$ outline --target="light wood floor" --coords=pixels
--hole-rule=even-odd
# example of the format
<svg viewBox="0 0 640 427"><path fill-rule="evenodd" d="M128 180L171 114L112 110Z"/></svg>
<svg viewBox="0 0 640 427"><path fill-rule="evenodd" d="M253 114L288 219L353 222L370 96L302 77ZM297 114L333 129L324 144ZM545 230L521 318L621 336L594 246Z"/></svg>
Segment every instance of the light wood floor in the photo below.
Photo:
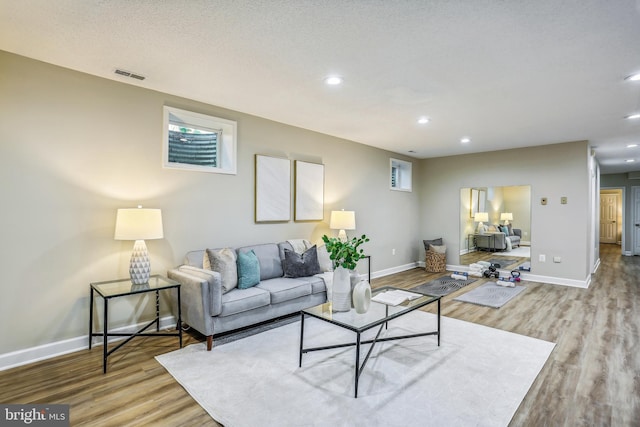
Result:
<svg viewBox="0 0 640 427"><path fill-rule="evenodd" d="M601 245L601 265L589 289L584 289L528 282L526 290L500 310L452 301L454 297L484 283L484 278L443 299L443 315L558 343L551 356L514 416L510 426L640 426L640 261L640 257L621 257L619 245ZM71 425L130 426L214 426L218 425L172 378L155 360L152 356L177 349L176 338L158 339L140 338L134 340L110 357L108 374L102 375L100 347L0 372L0 403L58 403L71 404ZM374 287L392 284L408 288L425 282L442 274L427 274L419 268L374 280ZM185 345L201 341L202 337L187 333Z"/></svg>

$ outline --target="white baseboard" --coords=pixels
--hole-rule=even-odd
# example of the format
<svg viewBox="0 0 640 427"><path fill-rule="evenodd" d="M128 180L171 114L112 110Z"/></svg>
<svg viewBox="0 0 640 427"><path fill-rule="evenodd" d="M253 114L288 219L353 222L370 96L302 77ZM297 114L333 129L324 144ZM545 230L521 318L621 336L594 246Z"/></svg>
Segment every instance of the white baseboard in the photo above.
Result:
<svg viewBox="0 0 640 427"><path fill-rule="evenodd" d="M521 271L521 279L531 281L550 284L568 286L582 288L588 288L591 281L591 275L588 275L584 281L580 280L571 279L547 276L537 275L525 271ZM447 265L447 271L469 271L469 265ZM506 276L510 275L510 270L498 270Z"/></svg>
<svg viewBox="0 0 640 427"><path fill-rule="evenodd" d="M0 355L0 371L44 360L58 356L88 349L88 335L82 336L38 346ZM137 331L148 323L149 321L110 330L112 332L132 333ZM176 321L175 316L168 316L160 319L160 327L162 330L175 327ZM102 345L102 341L99 337L94 337L92 346L97 346ZM109 339L110 342L126 339L126 337L114 337Z"/></svg>
<svg viewBox="0 0 640 427"><path fill-rule="evenodd" d="M397 273L405 271L410 270L419 266L421 262L415 262L413 263L409 263L404 265L393 267L386 269L377 271L372 273L372 279L377 278L383 277ZM421 263L424 265L424 262ZM366 275L363 276L366 278Z"/></svg>
<svg viewBox="0 0 640 427"><path fill-rule="evenodd" d="M626 251L622 254L625 256L633 256L633 255L632 251Z"/></svg>

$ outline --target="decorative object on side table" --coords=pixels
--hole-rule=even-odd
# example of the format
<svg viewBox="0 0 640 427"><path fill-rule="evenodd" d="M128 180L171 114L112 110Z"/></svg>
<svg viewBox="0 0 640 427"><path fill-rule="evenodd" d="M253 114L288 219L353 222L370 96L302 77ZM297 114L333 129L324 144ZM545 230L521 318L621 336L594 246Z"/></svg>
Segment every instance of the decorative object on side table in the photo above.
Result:
<svg viewBox="0 0 640 427"><path fill-rule="evenodd" d="M485 230L484 225L483 223L489 221L488 212L476 212L474 216L474 222L478 222L477 231L480 234L484 234Z"/></svg>
<svg viewBox="0 0 640 427"><path fill-rule="evenodd" d="M332 307L332 311L349 311L351 307L351 292L350 271L355 269L359 260L366 257L363 250L358 247L370 239L364 234L360 237L355 237L350 240L342 240L339 238L330 238L325 235L322 237L330 256L335 266L333 278Z"/></svg>
<svg viewBox="0 0 640 427"><path fill-rule="evenodd" d="M504 221L504 225L508 225L510 220L511 222L513 219L513 214L508 212L504 212L503 214L502 212L499 219Z"/></svg>
<svg viewBox="0 0 640 427"><path fill-rule="evenodd" d="M131 256L129 269L131 281L134 285L138 285L148 283L150 275L150 263L147 248L144 240L153 239L159 239L163 238L163 231L161 209L143 209L140 205L138 208L124 209L118 209L117 213L114 240L135 240L133 251Z"/></svg>
<svg viewBox="0 0 640 427"><path fill-rule="evenodd" d="M336 230L339 230L338 237L342 242L347 240L346 230L353 230L356 228L355 221L355 211L345 211L344 209L340 211L331 211L330 222L329 228Z"/></svg>

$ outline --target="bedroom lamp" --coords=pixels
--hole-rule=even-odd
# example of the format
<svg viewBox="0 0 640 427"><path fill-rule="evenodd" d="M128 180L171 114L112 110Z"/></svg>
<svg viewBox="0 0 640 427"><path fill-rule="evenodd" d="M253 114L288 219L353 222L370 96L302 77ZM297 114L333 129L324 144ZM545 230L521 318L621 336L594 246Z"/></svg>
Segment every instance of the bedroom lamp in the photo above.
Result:
<svg viewBox="0 0 640 427"><path fill-rule="evenodd" d="M329 228L336 230L339 230L338 237L342 242L347 240L346 230L353 230L356 228L355 219L355 211L348 211L343 210L339 211L331 211L330 222Z"/></svg>
<svg viewBox="0 0 640 427"><path fill-rule="evenodd" d="M508 225L510 220L511 222L513 219L513 214L511 213L505 212L500 214L500 220L502 220L504 221L504 225Z"/></svg>
<svg viewBox="0 0 640 427"><path fill-rule="evenodd" d="M143 284L148 283L150 272L150 262L145 240L150 239L159 239L163 238L163 230L161 209L143 209L140 205L138 208L124 209L118 209L117 213L114 238L116 240L135 240L130 262L129 270L132 284Z"/></svg>
<svg viewBox="0 0 640 427"><path fill-rule="evenodd" d="M478 234L483 232L483 226L484 226L483 222L488 222L489 218L487 212L476 212L474 215L474 221L479 223L477 229Z"/></svg>

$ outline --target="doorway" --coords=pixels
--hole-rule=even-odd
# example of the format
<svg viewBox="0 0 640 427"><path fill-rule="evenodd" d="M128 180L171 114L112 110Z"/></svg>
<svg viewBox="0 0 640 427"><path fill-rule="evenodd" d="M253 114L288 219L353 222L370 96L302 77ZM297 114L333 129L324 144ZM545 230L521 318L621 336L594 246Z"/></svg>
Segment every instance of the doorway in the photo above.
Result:
<svg viewBox="0 0 640 427"><path fill-rule="evenodd" d="M625 217L624 188L601 188L599 198L599 242L605 244L615 244L621 246L621 252L624 253L625 249L624 227L625 221Z"/></svg>

